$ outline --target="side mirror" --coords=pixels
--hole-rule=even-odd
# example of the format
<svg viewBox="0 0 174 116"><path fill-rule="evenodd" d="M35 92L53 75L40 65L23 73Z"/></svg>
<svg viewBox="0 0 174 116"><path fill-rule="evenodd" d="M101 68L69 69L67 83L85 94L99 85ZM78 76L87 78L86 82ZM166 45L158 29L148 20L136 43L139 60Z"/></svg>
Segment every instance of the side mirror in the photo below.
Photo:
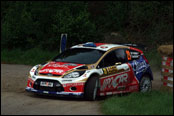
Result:
<svg viewBox="0 0 174 116"><path fill-rule="evenodd" d="M114 64L116 65L121 65L121 62L117 62L117 63Z"/></svg>

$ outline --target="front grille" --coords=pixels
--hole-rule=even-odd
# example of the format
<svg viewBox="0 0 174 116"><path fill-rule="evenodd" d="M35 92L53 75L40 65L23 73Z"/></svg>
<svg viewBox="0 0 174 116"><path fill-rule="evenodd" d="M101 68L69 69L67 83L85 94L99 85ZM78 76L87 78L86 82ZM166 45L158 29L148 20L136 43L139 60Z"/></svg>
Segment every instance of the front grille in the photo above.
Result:
<svg viewBox="0 0 174 116"><path fill-rule="evenodd" d="M34 83L34 84L33 88L37 90L47 91L54 92L59 92L64 91L63 87L62 86L59 82L55 80L41 79L37 79ZM47 82L53 82L53 87L50 87L40 86L40 82L42 81Z"/></svg>
<svg viewBox="0 0 174 116"><path fill-rule="evenodd" d="M38 73L42 75L53 76L61 76L61 75L49 73Z"/></svg>

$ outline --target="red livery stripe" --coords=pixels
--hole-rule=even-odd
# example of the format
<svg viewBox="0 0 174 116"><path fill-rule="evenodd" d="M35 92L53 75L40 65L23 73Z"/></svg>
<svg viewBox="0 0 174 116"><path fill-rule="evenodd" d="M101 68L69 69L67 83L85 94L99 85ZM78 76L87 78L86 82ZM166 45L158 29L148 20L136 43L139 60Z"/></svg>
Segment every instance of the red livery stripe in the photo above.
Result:
<svg viewBox="0 0 174 116"><path fill-rule="evenodd" d="M97 46L105 45L107 43L95 43L96 47Z"/></svg>

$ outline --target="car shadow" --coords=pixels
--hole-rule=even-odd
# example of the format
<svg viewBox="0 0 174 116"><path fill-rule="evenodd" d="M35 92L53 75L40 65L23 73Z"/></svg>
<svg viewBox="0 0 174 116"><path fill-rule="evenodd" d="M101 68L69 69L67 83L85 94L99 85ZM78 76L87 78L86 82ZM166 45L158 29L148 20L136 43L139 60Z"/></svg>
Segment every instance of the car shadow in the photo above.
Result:
<svg viewBox="0 0 174 116"><path fill-rule="evenodd" d="M43 94L29 93L25 91L24 93L25 95L33 98L46 99L55 100L70 101L90 101L88 100L87 100L83 97L68 96L59 96L53 95ZM118 97L126 96L130 94L131 93L123 93L125 94L120 94L105 96L97 96L96 100L94 101L103 101L107 99L115 96Z"/></svg>

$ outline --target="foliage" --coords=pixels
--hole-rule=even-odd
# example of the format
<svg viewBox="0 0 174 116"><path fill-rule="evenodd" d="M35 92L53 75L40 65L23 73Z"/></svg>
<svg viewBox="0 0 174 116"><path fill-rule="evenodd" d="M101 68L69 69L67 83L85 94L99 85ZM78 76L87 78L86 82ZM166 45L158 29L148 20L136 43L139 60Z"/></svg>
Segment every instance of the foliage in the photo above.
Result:
<svg viewBox="0 0 174 116"><path fill-rule="evenodd" d="M115 2L111 1L113 2L109 2L107 6L107 18L108 22L107 20L108 23L106 24L108 28L111 27L112 31L119 31L123 30L123 29L128 21L127 18L128 20L128 2L120 2L122 1Z"/></svg>
<svg viewBox="0 0 174 116"><path fill-rule="evenodd" d="M47 49L56 51L59 49L59 45L61 33L68 33L68 47L76 44L83 43L88 41L101 42L105 38L106 40L110 39L105 37L106 33L117 32L122 35L124 39L120 38L123 43L139 43L144 44L150 48L155 48L162 44L169 44L173 42L173 1L125 1L127 2L119 1L97 1L93 2L75 1L54 1L50 2L46 1L2 1L1 4L1 48L15 49L18 48L25 50L37 47L43 49Z"/></svg>
<svg viewBox="0 0 174 116"><path fill-rule="evenodd" d="M89 41L93 41L94 37L95 39L95 33L93 32L96 32L95 27L95 25L90 22L88 18L89 17L89 13L87 11L86 4L85 4L83 9L78 11L79 12L75 12L71 9L65 7L58 11L53 18L54 20L53 19L52 29L55 36L59 36L62 33L67 33L68 35L68 41L71 41L68 46L74 45L80 43L81 43ZM57 44L59 42L58 38L57 40ZM74 12L74 13L71 12L71 10ZM54 44L53 42L52 44Z"/></svg>
<svg viewBox="0 0 174 116"><path fill-rule="evenodd" d="M68 35L68 40L70 44L69 46L76 44L80 42L88 41L92 41L96 34L95 25L91 23L89 19L88 20L89 14L87 11L87 3L85 2L66 2L68 1L60 2L36 2L22 1L24 2L16 1L18 2L13 2L9 4L8 8L4 8L2 9L6 9L6 15L5 13L1 14L2 16L2 37L1 35L2 41L2 47L0 48L6 48L10 49L19 48L25 50L25 49L29 49L33 47L38 47L44 49L57 50L58 48L61 33L67 33Z"/></svg>
<svg viewBox="0 0 174 116"><path fill-rule="evenodd" d="M173 1L142 1L125 1L127 2L119 1L108 1L110 2L105 2L105 7L99 12L103 12L99 14L96 13L94 16L96 16L94 19L95 24L99 26L103 31L111 33L112 32L117 32L117 33L122 35L124 37L122 38L114 37L114 39L119 39L118 41L120 42L120 38L122 43L132 43L143 44L152 49L157 48L159 45L164 44L172 44L173 42ZM108 39L113 39L112 37L107 37L110 35L106 35L106 42L107 40L110 42ZM95 7L95 5L92 6Z"/></svg>
<svg viewBox="0 0 174 116"><path fill-rule="evenodd" d="M173 31L172 27L173 23L173 3L171 2L164 2L155 1L151 2L131 2L132 9L131 7L130 11L130 15L129 20L130 18L130 23L128 27L128 32L129 30L132 38L131 41L135 41L137 42L146 44L149 47L154 47L154 48L161 44L167 44L172 43L173 39Z"/></svg>

